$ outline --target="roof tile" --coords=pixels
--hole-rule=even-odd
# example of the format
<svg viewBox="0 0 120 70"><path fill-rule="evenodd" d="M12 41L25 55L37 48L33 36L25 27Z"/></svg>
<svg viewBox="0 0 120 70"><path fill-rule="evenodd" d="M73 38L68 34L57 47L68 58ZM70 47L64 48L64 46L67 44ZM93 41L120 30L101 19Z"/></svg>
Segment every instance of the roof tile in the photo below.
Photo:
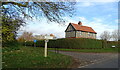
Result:
<svg viewBox="0 0 120 70"><path fill-rule="evenodd" d="M77 30L89 32L96 33L91 27L85 26L81 26L77 24L71 23L69 24L72 24L75 29Z"/></svg>

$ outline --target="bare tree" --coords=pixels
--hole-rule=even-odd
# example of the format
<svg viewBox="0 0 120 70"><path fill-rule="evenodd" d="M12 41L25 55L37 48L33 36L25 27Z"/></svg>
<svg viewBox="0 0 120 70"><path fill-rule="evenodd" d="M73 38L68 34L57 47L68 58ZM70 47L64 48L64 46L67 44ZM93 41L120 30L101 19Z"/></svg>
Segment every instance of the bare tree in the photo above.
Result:
<svg viewBox="0 0 120 70"><path fill-rule="evenodd" d="M118 30L114 30L112 33L111 38L112 36L113 41L118 41Z"/></svg>
<svg viewBox="0 0 120 70"><path fill-rule="evenodd" d="M18 36L18 41L32 41L34 39L33 34L32 32L23 32L23 33L19 38Z"/></svg>
<svg viewBox="0 0 120 70"><path fill-rule="evenodd" d="M57 23L63 22L63 18L62 17L66 16L64 15L71 16L72 16L74 12L74 8L75 2L47 2L48 1L46 0L46 2L40 2L35 1L34 3L34 1L28 2L13 2L15 1L11 2L4 2L0 1L0 3L2 3L0 7L1 7L2 11L1 10L2 14L3 15L7 15L9 19L10 18L15 19L19 19L24 20L24 19L29 17L31 18L35 17L42 18L41 16L45 17L50 21L59 22Z"/></svg>
<svg viewBox="0 0 120 70"><path fill-rule="evenodd" d="M49 0L43 0L46 1L46 2L39 2L35 1L23 2L25 1L21 2L17 2L13 0L14 1L2 2L5 0L1 0L3 1L0 1L0 12L1 10L0 17L1 22L2 20L2 25L5 25L3 29L2 27L2 30L6 30L6 32L4 32L4 36L3 33L1 33L3 34L1 35L5 37L2 39L8 38L6 37L10 37L10 36L5 28L9 29L8 25L9 26L12 28L16 28L15 29L11 31L11 33L12 35L14 31L14 36L18 35L17 34L18 29L19 31L20 26L24 26L26 24L26 20L41 19L42 21L43 17L44 17L50 21L53 22L63 23L64 24L63 22L66 21L62 18L66 15L66 16L70 16L70 18L73 14L75 10L74 9L75 2L47 2Z"/></svg>
<svg viewBox="0 0 120 70"><path fill-rule="evenodd" d="M110 32L108 31L104 31L100 36L101 39L104 40L105 40L109 41L111 38Z"/></svg>

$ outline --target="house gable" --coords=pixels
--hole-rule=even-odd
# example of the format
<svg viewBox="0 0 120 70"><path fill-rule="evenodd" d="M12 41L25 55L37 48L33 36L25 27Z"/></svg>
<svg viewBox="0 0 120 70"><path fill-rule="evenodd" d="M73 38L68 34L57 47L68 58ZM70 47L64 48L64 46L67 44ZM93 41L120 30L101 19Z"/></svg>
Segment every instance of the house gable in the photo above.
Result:
<svg viewBox="0 0 120 70"><path fill-rule="evenodd" d="M66 30L65 31L65 32L69 32L74 31L76 30L70 22Z"/></svg>
<svg viewBox="0 0 120 70"><path fill-rule="evenodd" d="M98 34L91 28L93 27L84 26L83 27L82 22L77 23L79 24L69 23L69 24L66 30L65 31L66 34L65 35L66 38L91 38L95 39L96 38L96 34Z"/></svg>

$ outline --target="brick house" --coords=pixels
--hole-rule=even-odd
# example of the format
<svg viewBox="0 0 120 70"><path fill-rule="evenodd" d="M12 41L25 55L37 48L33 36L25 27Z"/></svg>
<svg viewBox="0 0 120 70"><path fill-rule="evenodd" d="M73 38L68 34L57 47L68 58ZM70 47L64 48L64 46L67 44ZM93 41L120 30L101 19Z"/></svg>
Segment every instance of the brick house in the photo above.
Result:
<svg viewBox="0 0 120 70"><path fill-rule="evenodd" d="M69 24L66 30L65 31L65 37L68 38L89 38L96 39L96 34L97 34L92 28L87 26L83 26L81 21L79 21L78 24L70 23Z"/></svg>

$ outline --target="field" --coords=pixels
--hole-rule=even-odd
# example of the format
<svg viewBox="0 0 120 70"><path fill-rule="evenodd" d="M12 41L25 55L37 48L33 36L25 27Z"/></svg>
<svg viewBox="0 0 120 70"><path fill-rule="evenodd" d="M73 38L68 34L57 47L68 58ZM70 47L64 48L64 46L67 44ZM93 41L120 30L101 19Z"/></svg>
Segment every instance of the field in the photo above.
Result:
<svg viewBox="0 0 120 70"><path fill-rule="evenodd" d="M3 52L2 60L3 68L66 68L72 64L72 60L74 60L69 56L64 55L52 52L48 52L48 56L46 59L44 56L44 48L36 47L21 47L20 50L16 50L5 52Z"/></svg>

